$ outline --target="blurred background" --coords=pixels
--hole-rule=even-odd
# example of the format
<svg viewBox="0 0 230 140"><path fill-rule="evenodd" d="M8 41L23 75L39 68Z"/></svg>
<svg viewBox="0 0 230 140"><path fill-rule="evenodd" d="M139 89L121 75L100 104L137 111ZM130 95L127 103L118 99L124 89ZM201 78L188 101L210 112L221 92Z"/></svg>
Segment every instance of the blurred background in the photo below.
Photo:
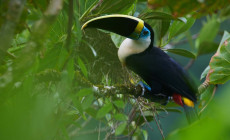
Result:
<svg viewBox="0 0 230 140"><path fill-rule="evenodd" d="M0 0L0 134L0 139L5 140L43 140L47 139L64 140L99 139L126 139L141 140L176 139L208 139L230 139L230 112L228 106L229 100L230 80L230 47L229 43L230 39L230 10L229 1L201 0L186 0L170 2L165 0L71 0ZM122 67L117 57L117 50L124 38L114 34L95 29L81 30L82 24L95 17L109 14L120 14L133 15L146 21L153 27L155 34L155 46L166 50L168 54L188 70L188 72L198 87L205 81L209 84L202 93L196 93L199 99L196 107L201 119L190 125L188 124L182 108L172 102L165 106L155 103L150 106L145 105L141 106L147 122L144 118L133 95L127 94L131 91L126 89L141 79ZM208 72L204 71L209 64L214 72L205 78ZM215 54L219 57L218 61L214 58L210 64L210 59ZM149 103L148 99L143 99L143 103ZM130 80L129 72L134 78ZM106 87L114 86L115 90ZM221 51L216 54L218 47ZM203 78L200 79L203 72Z"/></svg>

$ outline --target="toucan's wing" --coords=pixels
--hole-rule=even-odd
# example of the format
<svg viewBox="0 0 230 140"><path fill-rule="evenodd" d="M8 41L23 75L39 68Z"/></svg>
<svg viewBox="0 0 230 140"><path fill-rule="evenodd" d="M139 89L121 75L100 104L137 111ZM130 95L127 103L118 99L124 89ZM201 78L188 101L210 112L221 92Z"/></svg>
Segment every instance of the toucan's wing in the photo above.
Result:
<svg viewBox="0 0 230 140"><path fill-rule="evenodd" d="M162 86L170 88L173 92L177 93L190 99L193 101L196 101L196 97L195 95L196 91L194 87L191 83L185 71L171 58L164 52L158 48L154 47L147 49L146 51L139 54L135 54L130 56L126 58L126 65L136 73L142 77L144 81L152 87L150 88L154 88L154 83L159 82Z"/></svg>

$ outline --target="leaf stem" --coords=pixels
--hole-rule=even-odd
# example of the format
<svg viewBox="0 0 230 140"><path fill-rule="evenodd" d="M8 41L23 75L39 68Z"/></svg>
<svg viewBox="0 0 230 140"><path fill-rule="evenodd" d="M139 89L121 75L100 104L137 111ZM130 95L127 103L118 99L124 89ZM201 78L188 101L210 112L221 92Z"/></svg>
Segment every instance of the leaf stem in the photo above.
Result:
<svg viewBox="0 0 230 140"><path fill-rule="evenodd" d="M194 64L195 60L196 59L192 59L186 64L188 65L184 66L184 69L187 70Z"/></svg>
<svg viewBox="0 0 230 140"><path fill-rule="evenodd" d="M214 96L218 86L216 84L213 90L212 94L207 104L202 108L198 114L199 115L204 111L212 100Z"/></svg>

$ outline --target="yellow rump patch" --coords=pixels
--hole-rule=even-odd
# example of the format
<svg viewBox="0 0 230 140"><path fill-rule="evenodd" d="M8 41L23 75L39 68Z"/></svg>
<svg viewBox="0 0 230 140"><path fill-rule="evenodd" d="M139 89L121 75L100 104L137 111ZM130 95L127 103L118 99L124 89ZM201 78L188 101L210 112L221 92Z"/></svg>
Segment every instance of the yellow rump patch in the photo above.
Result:
<svg viewBox="0 0 230 140"><path fill-rule="evenodd" d="M185 105L189 106L190 107L194 107L194 105L193 101L192 101L189 99L185 97L182 97L182 99Z"/></svg>

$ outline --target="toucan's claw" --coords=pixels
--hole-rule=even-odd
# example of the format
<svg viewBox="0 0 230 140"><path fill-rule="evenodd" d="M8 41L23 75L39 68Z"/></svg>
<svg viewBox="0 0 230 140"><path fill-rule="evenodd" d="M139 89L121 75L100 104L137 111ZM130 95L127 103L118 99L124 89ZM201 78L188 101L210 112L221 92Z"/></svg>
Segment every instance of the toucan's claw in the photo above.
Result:
<svg viewBox="0 0 230 140"><path fill-rule="evenodd" d="M163 105L166 105L171 99L171 97L163 94L164 93L160 93L156 94L151 93L151 88L147 85L145 84L141 81L137 83L136 86L137 87L141 87L142 91L141 92L141 97L143 97L147 99L149 99L154 102L157 102Z"/></svg>
<svg viewBox="0 0 230 140"><path fill-rule="evenodd" d="M141 81L137 83L136 86L136 87L139 86L142 88L141 96L143 96L141 97L145 96L145 94L148 90L149 93L151 90L151 88L149 86L145 84Z"/></svg>

